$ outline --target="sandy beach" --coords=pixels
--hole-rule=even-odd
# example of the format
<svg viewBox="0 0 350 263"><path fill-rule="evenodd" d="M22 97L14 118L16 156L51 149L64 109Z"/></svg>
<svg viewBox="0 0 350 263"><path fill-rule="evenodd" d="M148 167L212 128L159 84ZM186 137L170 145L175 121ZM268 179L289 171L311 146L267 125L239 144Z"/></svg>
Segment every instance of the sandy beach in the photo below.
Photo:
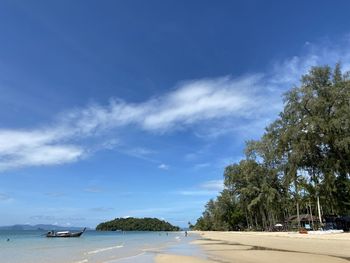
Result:
<svg viewBox="0 0 350 263"><path fill-rule="evenodd" d="M225 262L248 263L272 263L276 262L290 263L298 261L303 262L327 263L328 262L350 262L350 233L331 234L321 235L301 234L289 232L276 232L272 233L254 232L196 232L200 237L192 243L200 246L206 254L206 258L200 258L192 256L186 256L166 254L160 254L156 256L156 263L173 263L177 262L186 263Z"/></svg>

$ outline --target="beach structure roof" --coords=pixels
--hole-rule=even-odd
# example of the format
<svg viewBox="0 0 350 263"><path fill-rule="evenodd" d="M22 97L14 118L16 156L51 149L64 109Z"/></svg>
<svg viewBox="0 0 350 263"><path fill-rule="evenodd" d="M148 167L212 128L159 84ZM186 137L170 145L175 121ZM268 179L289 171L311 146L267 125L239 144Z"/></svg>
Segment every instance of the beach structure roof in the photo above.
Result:
<svg viewBox="0 0 350 263"><path fill-rule="evenodd" d="M317 221L320 219L316 216L312 216L309 214L300 214L299 217L301 222L306 222ZM286 221L289 222L297 222L298 220L298 219L297 215L293 215L289 217L288 217Z"/></svg>

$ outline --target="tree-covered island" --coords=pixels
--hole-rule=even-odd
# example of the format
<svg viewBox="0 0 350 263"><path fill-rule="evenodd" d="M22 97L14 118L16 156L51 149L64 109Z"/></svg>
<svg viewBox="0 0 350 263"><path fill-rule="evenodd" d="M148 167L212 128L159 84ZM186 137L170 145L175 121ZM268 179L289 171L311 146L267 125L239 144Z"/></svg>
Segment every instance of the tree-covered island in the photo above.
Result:
<svg viewBox="0 0 350 263"><path fill-rule="evenodd" d="M136 218L130 217L128 218L116 218L113 220L101 223L96 227L96 230L103 231L114 231L118 230L127 231L179 231L180 229L179 227L171 225L171 224L163 220L160 220L156 218Z"/></svg>

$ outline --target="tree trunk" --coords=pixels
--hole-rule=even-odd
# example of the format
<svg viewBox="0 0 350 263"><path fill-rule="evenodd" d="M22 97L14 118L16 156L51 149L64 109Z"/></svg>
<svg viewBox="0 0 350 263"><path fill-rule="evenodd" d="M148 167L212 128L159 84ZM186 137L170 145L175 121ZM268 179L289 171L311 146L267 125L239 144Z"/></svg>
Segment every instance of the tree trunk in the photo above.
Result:
<svg viewBox="0 0 350 263"><path fill-rule="evenodd" d="M299 199L298 188L296 176L297 176L295 173L294 187L295 185L295 194L296 204L297 214L298 226L300 229L301 225L300 220L299 205Z"/></svg>
<svg viewBox="0 0 350 263"><path fill-rule="evenodd" d="M248 216L247 211L245 208L245 213L246 221L248 229L249 229L249 225L250 227Z"/></svg>
<svg viewBox="0 0 350 263"><path fill-rule="evenodd" d="M298 225L299 229L301 226L300 219L299 208L299 204L298 200L296 200L296 204L297 214Z"/></svg>
<svg viewBox="0 0 350 263"><path fill-rule="evenodd" d="M312 210L311 203L309 202L310 213L312 225L312 229L314 229L314 224Z"/></svg>
<svg viewBox="0 0 350 263"><path fill-rule="evenodd" d="M321 211L319 197L317 194L317 200L318 214L321 227L323 225L322 220Z"/></svg>

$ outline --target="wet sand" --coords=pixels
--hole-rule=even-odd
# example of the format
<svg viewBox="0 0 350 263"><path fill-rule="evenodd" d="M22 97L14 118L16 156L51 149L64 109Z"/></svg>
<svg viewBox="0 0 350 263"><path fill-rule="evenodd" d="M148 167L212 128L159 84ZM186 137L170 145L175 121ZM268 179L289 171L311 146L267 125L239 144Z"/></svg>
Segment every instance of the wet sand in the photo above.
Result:
<svg viewBox="0 0 350 263"><path fill-rule="evenodd" d="M350 262L350 233L318 235L291 233L281 232L283 233L245 232L195 232L201 236L194 243L198 245L204 250L207 255L206 259L188 256L184 256L165 254L160 254L156 256L156 263L171 263L176 262L187 263L222 262L249 263L278 263L294 263L297 261L302 262L329 263L327 262L341 263Z"/></svg>
<svg viewBox="0 0 350 263"><path fill-rule="evenodd" d="M160 254L155 257L156 263L213 263L217 261L215 261L207 260L196 257L189 256L185 256L170 254Z"/></svg>

